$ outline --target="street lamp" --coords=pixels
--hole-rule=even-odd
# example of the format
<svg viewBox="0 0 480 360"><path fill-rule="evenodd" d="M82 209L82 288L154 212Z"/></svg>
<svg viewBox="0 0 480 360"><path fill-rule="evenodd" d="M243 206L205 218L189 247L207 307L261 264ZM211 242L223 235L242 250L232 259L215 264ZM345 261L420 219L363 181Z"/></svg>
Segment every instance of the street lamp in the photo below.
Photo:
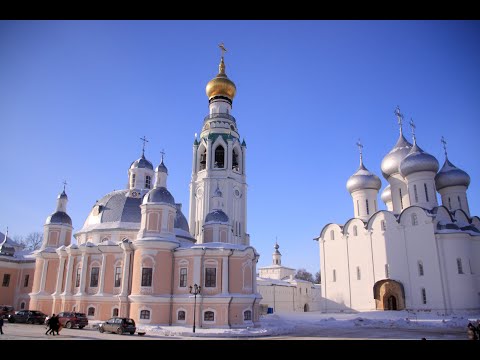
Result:
<svg viewBox="0 0 480 360"><path fill-rule="evenodd" d="M199 286L196 284L192 285L194 286L189 286L189 292L194 295L194 301L193 324L193 333L195 333L195 327L196 309L196 298L197 294L199 294L201 290L201 286Z"/></svg>

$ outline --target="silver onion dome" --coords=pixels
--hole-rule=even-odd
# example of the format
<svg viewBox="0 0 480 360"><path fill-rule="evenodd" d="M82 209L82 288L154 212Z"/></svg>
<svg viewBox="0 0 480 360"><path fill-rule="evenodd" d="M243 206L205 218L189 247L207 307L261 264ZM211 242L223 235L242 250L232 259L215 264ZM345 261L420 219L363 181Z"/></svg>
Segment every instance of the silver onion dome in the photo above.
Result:
<svg viewBox="0 0 480 360"><path fill-rule="evenodd" d="M374 189L378 191L381 186L381 181L378 176L377 176L371 172L364 166L361 160L359 168L356 173L353 174L348 180L346 185L348 192L352 193L355 191L366 189Z"/></svg>
<svg viewBox="0 0 480 360"><path fill-rule="evenodd" d="M72 225L72 221L70 217L67 213L61 211L57 211L49 216L46 220L46 224L65 224Z"/></svg>
<svg viewBox="0 0 480 360"><path fill-rule="evenodd" d="M139 168L146 168L152 170L153 170L153 166L152 163L145 158L144 154L142 154L141 158L138 159L131 163L130 169Z"/></svg>
<svg viewBox="0 0 480 360"><path fill-rule="evenodd" d="M412 146L412 144L407 141L403 135L402 130L397 142L390 152L383 158L381 165L381 170L383 175L386 180L392 175L399 172L399 166L401 162L408 154Z"/></svg>
<svg viewBox="0 0 480 360"><path fill-rule="evenodd" d="M154 202L165 203L167 203L175 206L175 202L174 198L168 190L164 187L156 187L148 192L144 197L143 200L143 204Z"/></svg>
<svg viewBox="0 0 480 360"><path fill-rule="evenodd" d="M157 165L156 172L162 172L168 174L168 170L166 166L164 165L163 158L161 162L158 166Z"/></svg>
<svg viewBox="0 0 480 360"><path fill-rule="evenodd" d="M222 210L218 209L214 209L206 215L205 222L206 223L213 222L217 223L219 222L224 223L228 223L229 221L227 214L225 214Z"/></svg>
<svg viewBox="0 0 480 360"><path fill-rule="evenodd" d="M409 153L401 162L399 168L400 173L403 177L407 177L411 174L423 171L430 171L436 173L439 168L439 163L435 157L425 152L414 142L414 144Z"/></svg>
<svg viewBox="0 0 480 360"><path fill-rule="evenodd" d="M382 192L381 196L381 200L385 203L391 202L392 200L391 186L389 184Z"/></svg>
<svg viewBox="0 0 480 360"><path fill-rule="evenodd" d="M468 188L470 181L470 176L464 171L458 168L454 165L446 158L445 162L440 171L436 174L435 178L435 182L437 190L452 186L464 186Z"/></svg>

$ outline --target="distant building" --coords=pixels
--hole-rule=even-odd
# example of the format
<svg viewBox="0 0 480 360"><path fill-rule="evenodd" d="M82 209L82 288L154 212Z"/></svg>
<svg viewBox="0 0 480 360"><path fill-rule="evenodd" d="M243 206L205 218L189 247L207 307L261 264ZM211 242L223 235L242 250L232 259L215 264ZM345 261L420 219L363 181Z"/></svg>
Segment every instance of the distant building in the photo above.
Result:
<svg viewBox="0 0 480 360"><path fill-rule="evenodd" d="M15 310L28 309L30 300L29 295L32 288L35 265L35 258L30 251L24 249L22 245L14 241L8 237L8 230L6 234L0 233L0 279L1 283L0 292L0 305L9 305L13 306Z"/></svg>
<svg viewBox="0 0 480 360"><path fill-rule="evenodd" d="M447 156L446 144L442 137L445 151L445 161L440 171L437 159L420 148L417 143L412 122L413 144L406 140L402 131L402 116L398 107L396 113L400 127L400 135L395 145L383 159L381 166L383 175L389 184L383 191L381 198L386 204L387 210L378 210L377 199L381 183L380 179L365 167L360 143L360 166L356 173L348 179L347 188L353 199L354 216L344 224L326 224L318 237L322 278L322 295L325 299L321 310L326 312L349 310L365 311L372 310L433 310L445 313L468 310L479 311L480 305L480 219L470 214L467 194L470 178L468 174L451 163ZM440 195L442 206L437 203L437 190Z"/></svg>
<svg viewBox="0 0 480 360"><path fill-rule="evenodd" d="M303 312L320 310L321 298L321 289L319 284L315 284L311 282L294 278L295 273L295 269L286 267L281 264L281 256L278 243L274 246L274 252L272 256L272 265L259 268L259 275L257 278L257 288L262 297L260 304L263 313L267 313L269 308L271 312L282 311L296 311Z"/></svg>

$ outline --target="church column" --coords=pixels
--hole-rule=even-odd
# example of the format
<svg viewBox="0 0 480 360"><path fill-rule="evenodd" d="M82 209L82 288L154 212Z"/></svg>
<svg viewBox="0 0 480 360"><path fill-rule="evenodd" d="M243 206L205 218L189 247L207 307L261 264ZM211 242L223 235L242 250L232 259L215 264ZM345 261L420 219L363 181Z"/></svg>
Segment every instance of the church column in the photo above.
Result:
<svg viewBox="0 0 480 360"><path fill-rule="evenodd" d="M97 293L97 295L103 295L104 285L105 272L106 264L106 255L104 252L102 255L102 264L100 274L99 285L99 289Z"/></svg>
<svg viewBox="0 0 480 360"><path fill-rule="evenodd" d="M122 288L120 296L127 296L128 294L128 290L129 286L128 277L130 269L130 259L131 249L126 246L122 249L124 249L124 258L123 262L124 266L123 265L122 284Z"/></svg>
<svg viewBox="0 0 480 360"><path fill-rule="evenodd" d="M44 292L45 290L45 286L47 274L48 264L48 259L45 259L44 257L43 262L42 271L42 275L40 285L39 292Z"/></svg>
<svg viewBox="0 0 480 360"><path fill-rule="evenodd" d="M80 285L78 295L82 295L85 293L86 277L88 264L87 261L88 259L87 254L88 253L84 252L82 254L82 267L81 274Z"/></svg>
<svg viewBox="0 0 480 360"><path fill-rule="evenodd" d="M214 154L212 150L212 141L211 139L207 139L207 145L206 154L207 152L206 161L206 168L207 170L211 170L212 167L211 166L212 161L214 161Z"/></svg>
<svg viewBox="0 0 480 360"><path fill-rule="evenodd" d="M65 288L63 294L67 295L71 295L72 275L74 262L74 258L72 254L70 253L68 256L67 268L66 283Z"/></svg>
<svg viewBox="0 0 480 360"><path fill-rule="evenodd" d="M227 257L223 257L222 270L222 293L224 294L228 294L229 282L229 256L225 256Z"/></svg>
<svg viewBox="0 0 480 360"><path fill-rule="evenodd" d="M64 273L65 261L66 260L65 256L60 255L60 262L57 277L56 285L56 289L54 295L57 295L61 293L61 287Z"/></svg>

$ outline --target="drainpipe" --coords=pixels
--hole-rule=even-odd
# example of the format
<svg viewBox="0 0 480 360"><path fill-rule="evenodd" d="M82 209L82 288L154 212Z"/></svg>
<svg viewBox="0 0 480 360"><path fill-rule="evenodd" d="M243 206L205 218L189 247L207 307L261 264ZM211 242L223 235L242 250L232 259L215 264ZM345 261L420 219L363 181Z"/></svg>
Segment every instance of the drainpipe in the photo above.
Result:
<svg viewBox="0 0 480 360"><path fill-rule="evenodd" d="M200 272L200 282L199 286L204 283L204 268L203 270L204 264L204 258L206 251L206 247L202 247L203 251L203 254L201 255ZM204 296L203 295L200 297L200 301L199 322L199 327L201 328L203 324L202 316L203 306L203 300ZM201 287L204 289L204 286Z"/></svg>
<svg viewBox="0 0 480 360"><path fill-rule="evenodd" d="M171 281L170 300L169 322L169 326L173 325L172 324L172 320L173 304L173 297L174 279L175 263L174 250L172 250L172 262Z"/></svg>
<svg viewBox="0 0 480 360"><path fill-rule="evenodd" d="M227 279L227 290L228 294L230 294L230 290L229 274L230 270L229 261L230 256L233 254L234 250L232 249L230 249L230 251L227 257L227 275L226 273ZM233 299L233 297L230 297L227 310L227 324L229 328L231 328L230 317L230 306ZM225 281L225 279L222 279L222 281ZM223 273L223 269L222 267L222 271Z"/></svg>

